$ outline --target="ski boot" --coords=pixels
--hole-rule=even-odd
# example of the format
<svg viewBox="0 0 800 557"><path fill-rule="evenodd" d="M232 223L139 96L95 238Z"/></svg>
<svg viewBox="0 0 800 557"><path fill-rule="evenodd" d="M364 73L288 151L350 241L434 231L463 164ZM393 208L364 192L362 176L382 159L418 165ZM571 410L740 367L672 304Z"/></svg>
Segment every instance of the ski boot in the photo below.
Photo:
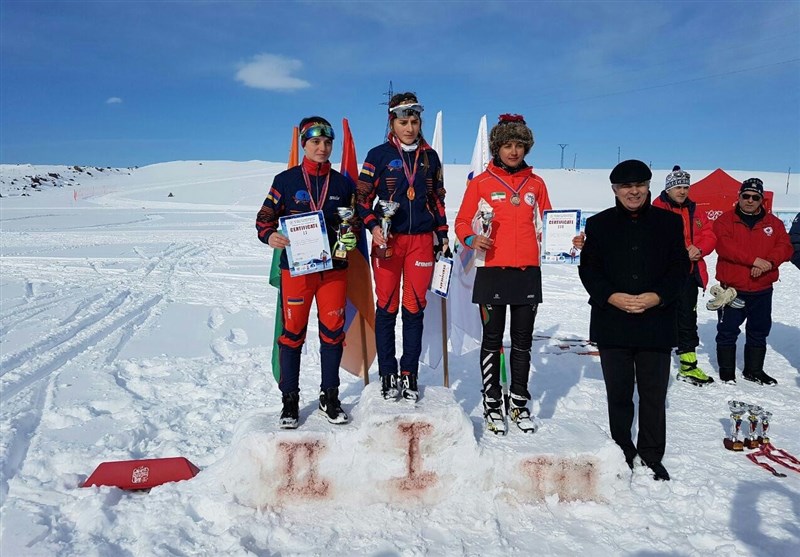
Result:
<svg viewBox="0 0 800 557"><path fill-rule="evenodd" d="M528 399L511 393L509 404L509 417L523 433L534 433L538 430L538 425L531 417L530 412L527 407Z"/></svg>
<svg viewBox="0 0 800 557"><path fill-rule="evenodd" d="M389 374L381 375L381 380L382 384L381 389L381 393L384 399L389 400L394 400L399 396L398 382L398 378L395 373Z"/></svg>
<svg viewBox="0 0 800 557"><path fill-rule="evenodd" d="M319 411L331 424L346 424L349 420L348 415L342 410L338 395L338 388L331 388L320 391L319 400Z"/></svg>
<svg viewBox="0 0 800 557"><path fill-rule="evenodd" d="M763 371L763 366L766 353L766 347L754 347L745 345L744 358L744 366L743 375L744 379L763 385L774 385L778 382Z"/></svg>
<svg viewBox="0 0 800 557"><path fill-rule="evenodd" d="M299 392L296 391L288 393L284 393L282 398L283 406L279 421L279 427L282 429L297 429L299 422Z"/></svg>
<svg viewBox="0 0 800 557"><path fill-rule="evenodd" d="M502 397L499 399L493 398L484 394L483 402L484 408L484 418L487 430L497 435L506 435L507 431L507 425L504 414L504 405Z"/></svg>
<svg viewBox="0 0 800 557"><path fill-rule="evenodd" d="M697 359L695 351L679 354L680 362L680 369L675 379L687 382L697 386L703 386L714 382L714 380L703 372L697 365Z"/></svg>
<svg viewBox="0 0 800 557"><path fill-rule="evenodd" d="M735 384L736 382L735 374L736 358L736 345L720 345L718 344L716 348L718 366L719 368L719 377L722 382L728 384Z"/></svg>
<svg viewBox="0 0 800 557"><path fill-rule="evenodd" d="M399 384L402 397L406 400L416 402L419 397L419 392L417 382L417 377L416 373L406 371L401 372Z"/></svg>

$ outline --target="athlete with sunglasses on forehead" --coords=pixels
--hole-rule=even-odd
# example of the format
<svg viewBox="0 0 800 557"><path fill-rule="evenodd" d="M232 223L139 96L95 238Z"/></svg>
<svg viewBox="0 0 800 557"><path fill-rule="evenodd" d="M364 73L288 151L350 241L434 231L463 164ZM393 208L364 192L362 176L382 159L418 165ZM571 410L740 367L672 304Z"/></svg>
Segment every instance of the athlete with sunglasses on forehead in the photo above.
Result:
<svg viewBox="0 0 800 557"><path fill-rule="evenodd" d="M357 184L357 210L372 235L372 264L376 286L376 343L383 398L396 399L399 395L408 400L416 401L419 395L417 380L423 328L423 313L426 303L426 292L431 282L436 254L449 254L442 166L437 154L425 140L421 132L423 107L413 92L398 93L390 99L388 113L390 129L386 142L370 150L365 159ZM398 365L395 352L395 326L398 313L402 307L403 352ZM380 201L397 203L397 210L390 218L391 225L387 238L382 227L383 208Z"/></svg>
<svg viewBox="0 0 800 557"><path fill-rule="evenodd" d="M311 304L316 299L319 325L321 379L319 397L319 411L330 423L343 424L350 420L342 408L338 397L339 371L343 350L346 298L346 260L333 259L333 269L294 277L290 275L286 251L280 258L283 319L283 330L278 340L280 369L279 387L282 394L283 407L278 426L284 429L298 428L299 412L299 379L301 352L305 340ZM355 184L331 167L329 160L333 147L334 131L327 120L318 116L303 118L299 125L300 139L304 154L301 164L276 175L269 192L257 216L256 225L259 239L277 250L289 246L289 239L279 231L278 220L281 216L306 213L321 210L324 215L331 253L334 253L339 223L337 208L353 204ZM354 231L342 235L341 241L347 251L354 249L358 240ZM352 222L357 231L361 222Z"/></svg>
<svg viewBox="0 0 800 557"><path fill-rule="evenodd" d="M722 287L735 289L740 303L725 305L718 309L718 320L716 341L720 380L735 383L736 354L736 342L742 324L746 321L746 333L743 378L760 384L773 385L778 382L763 371L766 352L766 340L771 328L771 320L773 285L779 278L778 266L792 257L792 247L783 222L763 208L763 182L757 178L749 178L742 183L735 208L722 214L714 223L718 257L715 275Z"/></svg>

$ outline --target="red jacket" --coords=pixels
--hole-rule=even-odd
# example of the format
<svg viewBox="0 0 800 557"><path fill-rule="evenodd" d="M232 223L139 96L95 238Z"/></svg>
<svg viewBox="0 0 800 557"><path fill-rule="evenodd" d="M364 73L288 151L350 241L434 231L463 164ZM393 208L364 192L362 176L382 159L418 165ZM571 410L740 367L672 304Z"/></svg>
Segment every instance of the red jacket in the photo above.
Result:
<svg viewBox="0 0 800 557"><path fill-rule="evenodd" d="M490 236L495 242L492 248L486 252L484 265L488 267L514 267L519 268L540 265L540 246L543 211L552 209L545 182L530 167L511 174L490 161L487 169L469 182L456 218L455 232L460 242L466 246L466 238L476 233L473 227L473 221L477 216L481 199L491 206L494 214ZM514 191L518 191L519 205L513 204ZM511 188L506 187L501 180Z"/></svg>
<svg viewBox="0 0 800 557"><path fill-rule="evenodd" d="M713 229L713 225L704 212L696 210L696 204L688 198L683 205L678 205L669 197L665 190L653 201L652 205L680 215L683 220L683 233L686 247L693 245L700 249L703 257L710 254L716 247L717 239ZM708 274L706 262L702 258L696 262L692 262L691 273L694 273L696 267L704 290L708 282Z"/></svg>
<svg viewBox="0 0 800 557"><path fill-rule="evenodd" d="M716 249L718 254L716 277L719 282L744 292L756 292L768 289L779 277L778 268L780 264L789 260L793 250L783 222L772 214L766 213L751 229L743 221L735 209L724 213L714 222L714 231L717 237ZM759 257L772 263L772 269L757 278L751 276L752 263Z"/></svg>

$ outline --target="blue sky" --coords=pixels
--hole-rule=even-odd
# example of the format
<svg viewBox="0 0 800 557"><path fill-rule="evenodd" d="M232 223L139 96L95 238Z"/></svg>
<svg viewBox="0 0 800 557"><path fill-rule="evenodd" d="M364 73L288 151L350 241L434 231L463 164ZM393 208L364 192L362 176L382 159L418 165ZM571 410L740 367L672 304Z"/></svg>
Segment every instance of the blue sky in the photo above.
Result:
<svg viewBox="0 0 800 557"><path fill-rule="evenodd" d="M320 113L340 129L342 116L349 119L360 157L383 139L389 81L396 91L415 90L425 106L424 129L430 139L437 110L444 111L444 162L469 163L480 116L487 114L490 124L503 112L523 113L537 140L527 162L542 168L559 168L563 142L565 167L610 168L621 158L641 158L657 168L716 168L798 172L800 163L800 2L381 2L232 2L0 1L0 162L15 163L133 166L173 160L213 159L286 161L292 126L305 116Z"/></svg>

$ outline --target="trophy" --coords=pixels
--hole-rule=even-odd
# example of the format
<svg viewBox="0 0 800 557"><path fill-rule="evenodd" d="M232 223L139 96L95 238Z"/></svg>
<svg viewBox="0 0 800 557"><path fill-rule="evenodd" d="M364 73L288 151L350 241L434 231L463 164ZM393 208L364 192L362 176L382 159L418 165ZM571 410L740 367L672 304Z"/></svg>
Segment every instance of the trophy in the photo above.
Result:
<svg viewBox="0 0 800 557"><path fill-rule="evenodd" d="M389 244L389 233L391 226L391 219L399 207L399 203L394 201L378 200L382 210L381 225L381 230L384 238L385 244L374 248L374 251L378 257L386 259L390 258L392 255L392 248Z"/></svg>
<svg viewBox="0 0 800 557"><path fill-rule="evenodd" d="M763 409L760 416L761 420L761 434L758 438L758 442L765 445L769 444L770 440L768 435L769 425L770 419L773 413Z"/></svg>
<svg viewBox="0 0 800 557"><path fill-rule="evenodd" d="M488 238L490 236L492 229L492 221L494 217L494 214L492 210L482 210L479 215L480 227L480 235Z"/></svg>
<svg viewBox="0 0 800 557"><path fill-rule="evenodd" d="M724 439L724 445L726 449L734 451L743 451L744 447L744 443L738 438L741 431L742 419L744 413L748 406L745 402L732 400L727 402L731 413L730 417L731 421L730 430L730 435Z"/></svg>
<svg viewBox="0 0 800 557"><path fill-rule="evenodd" d="M335 246L333 258L339 260L347 260L347 251L341 240L342 236L352 231L352 227L350 220L355 216L355 211L353 207L348 206L346 207L337 207L337 212L340 222L337 233L337 241Z"/></svg>
<svg viewBox="0 0 800 557"><path fill-rule="evenodd" d="M752 449L757 448L760 444L760 442L757 434L761 416L764 410L761 406L755 405L748 405L749 434L744 444L748 449Z"/></svg>

